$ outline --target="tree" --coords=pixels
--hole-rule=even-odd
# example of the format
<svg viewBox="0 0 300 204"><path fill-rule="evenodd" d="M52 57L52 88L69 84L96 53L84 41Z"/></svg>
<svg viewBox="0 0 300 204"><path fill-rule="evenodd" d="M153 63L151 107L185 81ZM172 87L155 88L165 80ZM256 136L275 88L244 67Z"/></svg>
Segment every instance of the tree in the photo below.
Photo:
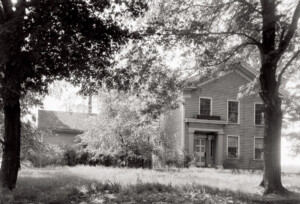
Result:
<svg viewBox="0 0 300 204"><path fill-rule="evenodd" d="M123 17L134 18L138 16L145 10L146 6L142 1L127 1L117 0L113 1L55 0L18 0L16 4L9 0L0 0L0 68L1 96L3 103L5 131L2 143L4 147L1 171L1 181L3 187L13 189L16 185L18 170L20 166L20 97L29 90L39 93L47 92L47 85L55 79L67 78L74 83L84 82L91 78L99 80L109 75L108 67L112 61L112 56L127 39L135 36L122 23Z"/></svg>
<svg viewBox="0 0 300 204"><path fill-rule="evenodd" d="M283 81L289 78L295 70L300 69L296 66L299 61L300 50L298 45L299 39L298 20L300 16L300 2L265 0L227 0L213 1L209 0L201 1L184 0L168 1L162 0L157 3L157 7L153 10L148 31L148 35L156 36L164 44L172 44L179 42L191 47L191 53L194 53L197 58L197 67L210 69L219 65L244 57L254 56L250 62L254 65L260 68L259 80L260 89L259 94L264 103L265 120L264 135L264 176L262 184L265 188L265 193L284 193L286 191L281 182L281 168L280 153L282 118L282 98L279 91Z"/></svg>

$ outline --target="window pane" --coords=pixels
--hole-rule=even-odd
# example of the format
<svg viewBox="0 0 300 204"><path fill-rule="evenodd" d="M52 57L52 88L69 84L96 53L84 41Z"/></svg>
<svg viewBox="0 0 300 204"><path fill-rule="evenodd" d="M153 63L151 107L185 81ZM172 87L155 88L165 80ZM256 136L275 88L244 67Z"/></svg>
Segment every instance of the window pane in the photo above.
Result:
<svg viewBox="0 0 300 204"><path fill-rule="evenodd" d="M211 109L211 100L209 99L200 98L200 115L210 115Z"/></svg>
<svg viewBox="0 0 300 204"><path fill-rule="evenodd" d="M238 158L238 137L236 137L228 136L228 158Z"/></svg>
<svg viewBox="0 0 300 204"><path fill-rule="evenodd" d="M263 159L263 138L255 138L255 159Z"/></svg>
<svg viewBox="0 0 300 204"><path fill-rule="evenodd" d="M238 137L233 137L229 136L228 139L228 147L236 147L237 149L238 145Z"/></svg>
<svg viewBox="0 0 300 204"><path fill-rule="evenodd" d="M255 159L263 159L263 150L261 149L255 149Z"/></svg>
<svg viewBox="0 0 300 204"><path fill-rule="evenodd" d="M238 123L238 102L236 101L228 101L228 121L231 123Z"/></svg>
<svg viewBox="0 0 300 204"><path fill-rule="evenodd" d="M258 148L262 149L263 147L263 138L255 138L255 148Z"/></svg>
<svg viewBox="0 0 300 204"><path fill-rule="evenodd" d="M255 104L255 124L258 125L263 125L264 120L263 115L263 104Z"/></svg>
<svg viewBox="0 0 300 204"><path fill-rule="evenodd" d="M237 158L237 154L238 156L237 152L237 148L228 147L228 158Z"/></svg>

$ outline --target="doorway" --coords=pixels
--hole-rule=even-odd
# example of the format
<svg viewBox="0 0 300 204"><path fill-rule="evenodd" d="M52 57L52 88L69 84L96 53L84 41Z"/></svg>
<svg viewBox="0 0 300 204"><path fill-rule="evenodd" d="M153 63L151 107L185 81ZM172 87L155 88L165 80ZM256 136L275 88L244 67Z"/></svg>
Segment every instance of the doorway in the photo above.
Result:
<svg viewBox="0 0 300 204"><path fill-rule="evenodd" d="M194 151L196 158L196 166L205 166L205 162L206 158L205 160L206 146L206 140L205 138L195 137L194 140Z"/></svg>

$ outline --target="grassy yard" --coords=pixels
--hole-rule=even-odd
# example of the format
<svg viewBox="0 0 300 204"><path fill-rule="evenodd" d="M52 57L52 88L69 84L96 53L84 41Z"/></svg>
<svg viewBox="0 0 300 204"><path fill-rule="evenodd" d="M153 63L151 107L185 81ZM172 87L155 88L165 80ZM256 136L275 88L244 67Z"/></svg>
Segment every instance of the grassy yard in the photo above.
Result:
<svg viewBox="0 0 300 204"><path fill-rule="evenodd" d="M288 196L283 197L272 195L267 196L262 196L262 189L258 185L262 178L261 172L255 172L208 169L201 168L161 170L129 169L112 168L81 166L75 167L62 167L35 169L27 168L20 171L17 187L13 192L2 192L0 196L0 203L70 203L143 203L248 203L300 203L300 174L284 174L282 178L285 187L294 192Z"/></svg>

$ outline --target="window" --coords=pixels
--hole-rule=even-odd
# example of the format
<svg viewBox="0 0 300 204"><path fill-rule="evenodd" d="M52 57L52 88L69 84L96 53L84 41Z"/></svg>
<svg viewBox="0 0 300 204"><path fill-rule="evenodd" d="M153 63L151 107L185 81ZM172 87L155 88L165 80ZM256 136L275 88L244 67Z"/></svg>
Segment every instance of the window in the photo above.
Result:
<svg viewBox="0 0 300 204"><path fill-rule="evenodd" d="M237 136L228 136L227 144L228 148L227 147L228 155L227 153L228 157L228 158L233 159L234 159L238 158L239 152L239 137Z"/></svg>
<svg viewBox="0 0 300 204"><path fill-rule="evenodd" d="M228 101L228 122L231 123L237 123L235 124L239 123L239 102L237 101Z"/></svg>
<svg viewBox="0 0 300 204"><path fill-rule="evenodd" d="M264 115L263 108L263 104L255 103L255 125L264 125Z"/></svg>
<svg viewBox="0 0 300 204"><path fill-rule="evenodd" d="M254 138L254 159L257 160L263 160L263 138Z"/></svg>
<svg viewBox="0 0 300 204"><path fill-rule="evenodd" d="M200 98L200 115L211 115L211 99L207 98Z"/></svg>

